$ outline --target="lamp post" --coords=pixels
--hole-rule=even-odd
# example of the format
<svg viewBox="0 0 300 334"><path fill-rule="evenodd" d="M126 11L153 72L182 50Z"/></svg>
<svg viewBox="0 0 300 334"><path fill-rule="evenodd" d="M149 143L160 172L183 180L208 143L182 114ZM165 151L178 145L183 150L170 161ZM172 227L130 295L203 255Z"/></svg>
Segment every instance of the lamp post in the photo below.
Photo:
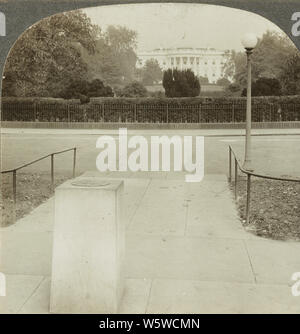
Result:
<svg viewBox="0 0 300 334"><path fill-rule="evenodd" d="M247 100L246 123L246 129L245 152L245 158L243 166L244 169L249 171L253 170L251 166L251 107L252 109L251 102L251 87L252 83L251 74L251 57L253 50L257 44L257 37L253 34L248 33L242 38L242 43L246 51L247 59Z"/></svg>

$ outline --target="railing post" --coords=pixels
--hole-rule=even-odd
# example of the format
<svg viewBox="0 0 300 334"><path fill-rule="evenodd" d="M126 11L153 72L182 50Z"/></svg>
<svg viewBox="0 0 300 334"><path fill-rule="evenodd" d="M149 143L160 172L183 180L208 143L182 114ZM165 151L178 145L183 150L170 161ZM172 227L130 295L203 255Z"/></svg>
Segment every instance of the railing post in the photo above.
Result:
<svg viewBox="0 0 300 334"><path fill-rule="evenodd" d="M238 174L238 165L236 157L235 160L235 201L237 198L237 190Z"/></svg>
<svg viewBox="0 0 300 334"><path fill-rule="evenodd" d="M51 154L51 186L53 190L54 184L54 154Z"/></svg>
<svg viewBox="0 0 300 334"><path fill-rule="evenodd" d="M168 102L166 105L166 123L169 123L169 111Z"/></svg>
<svg viewBox="0 0 300 334"><path fill-rule="evenodd" d="M34 120L32 121L36 122L37 118L36 106L36 102L35 101L33 105L34 109Z"/></svg>
<svg viewBox="0 0 300 334"><path fill-rule="evenodd" d="M101 104L102 108L102 121L104 124L105 121L105 117L104 119L105 116L104 103Z"/></svg>
<svg viewBox="0 0 300 334"><path fill-rule="evenodd" d="M230 184L232 180L232 159L231 148L229 145L229 180Z"/></svg>
<svg viewBox="0 0 300 334"><path fill-rule="evenodd" d="M13 197L14 205L16 205L17 199L17 185L16 180L17 172L15 169L13 172Z"/></svg>
<svg viewBox="0 0 300 334"><path fill-rule="evenodd" d="M76 148L74 148L73 159L73 178L75 178L76 170Z"/></svg>
<svg viewBox="0 0 300 334"><path fill-rule="evenodd" d="M70 106L68 103L67 108L67 113L68 115L67 114L68 119L68 123L70 123Z"/></svg>
<svg viewBox="0 0 300 334"><path fill-rule="evenodd" d="M249 224L250 218L250 208L251 192L251 175L249 174L247 174L247 194L246 211L246 224Z"/></svg>

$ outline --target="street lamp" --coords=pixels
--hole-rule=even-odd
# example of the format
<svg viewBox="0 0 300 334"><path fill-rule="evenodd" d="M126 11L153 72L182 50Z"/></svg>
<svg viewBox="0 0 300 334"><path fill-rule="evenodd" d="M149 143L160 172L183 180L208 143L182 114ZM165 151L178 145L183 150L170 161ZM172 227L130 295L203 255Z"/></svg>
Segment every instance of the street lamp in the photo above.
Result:
<svg viewBox="0 0 300 334"><path fill-rule="evenodd" d="M245 152L245 158L243 168L250 171L252 170L251 165L251 86L252 82L251 75L251 55L253 51L257 44L257 38L254 34L248 33L242 38L242 43L246 51L247 59L247 100L246 123L246 129Z"/></svg>

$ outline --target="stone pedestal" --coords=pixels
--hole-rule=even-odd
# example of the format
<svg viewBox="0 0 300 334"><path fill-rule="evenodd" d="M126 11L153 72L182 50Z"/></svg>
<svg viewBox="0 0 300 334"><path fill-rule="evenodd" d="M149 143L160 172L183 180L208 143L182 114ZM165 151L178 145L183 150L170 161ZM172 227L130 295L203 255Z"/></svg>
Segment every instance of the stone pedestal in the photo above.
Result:
<svg viewBox="0 0 300 334"><path fill-rule="evenodd" d="M123 286L123 269L125 246L125 229L121 220L121 198L123 191L123 181L84 176L66 182L57 188L55 194L55 216L51 291L50 312L55 313L116 313L122 296Z"/></svg>

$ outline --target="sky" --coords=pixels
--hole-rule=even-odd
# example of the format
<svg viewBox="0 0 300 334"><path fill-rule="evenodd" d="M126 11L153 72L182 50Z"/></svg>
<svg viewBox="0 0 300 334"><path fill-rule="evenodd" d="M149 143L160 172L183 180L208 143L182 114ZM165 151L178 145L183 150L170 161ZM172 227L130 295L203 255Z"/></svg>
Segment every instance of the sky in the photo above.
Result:
<svg viewBox="0 0 300 334"><path fill-rule="evenodd" d="M92 23L96 24L105 30L108 25L120 25L125 26L138 32L138 51L148 51L156 48L189 47L210 47L222 50L233 49L237 50L242 50L241 39L245 33L254 33L259 37L268 30L282 31L275 25L261 16L245 11L219 6L196 4L163 4L136 4L104 6L90 8L83 10L91 19Z"/></svg>

